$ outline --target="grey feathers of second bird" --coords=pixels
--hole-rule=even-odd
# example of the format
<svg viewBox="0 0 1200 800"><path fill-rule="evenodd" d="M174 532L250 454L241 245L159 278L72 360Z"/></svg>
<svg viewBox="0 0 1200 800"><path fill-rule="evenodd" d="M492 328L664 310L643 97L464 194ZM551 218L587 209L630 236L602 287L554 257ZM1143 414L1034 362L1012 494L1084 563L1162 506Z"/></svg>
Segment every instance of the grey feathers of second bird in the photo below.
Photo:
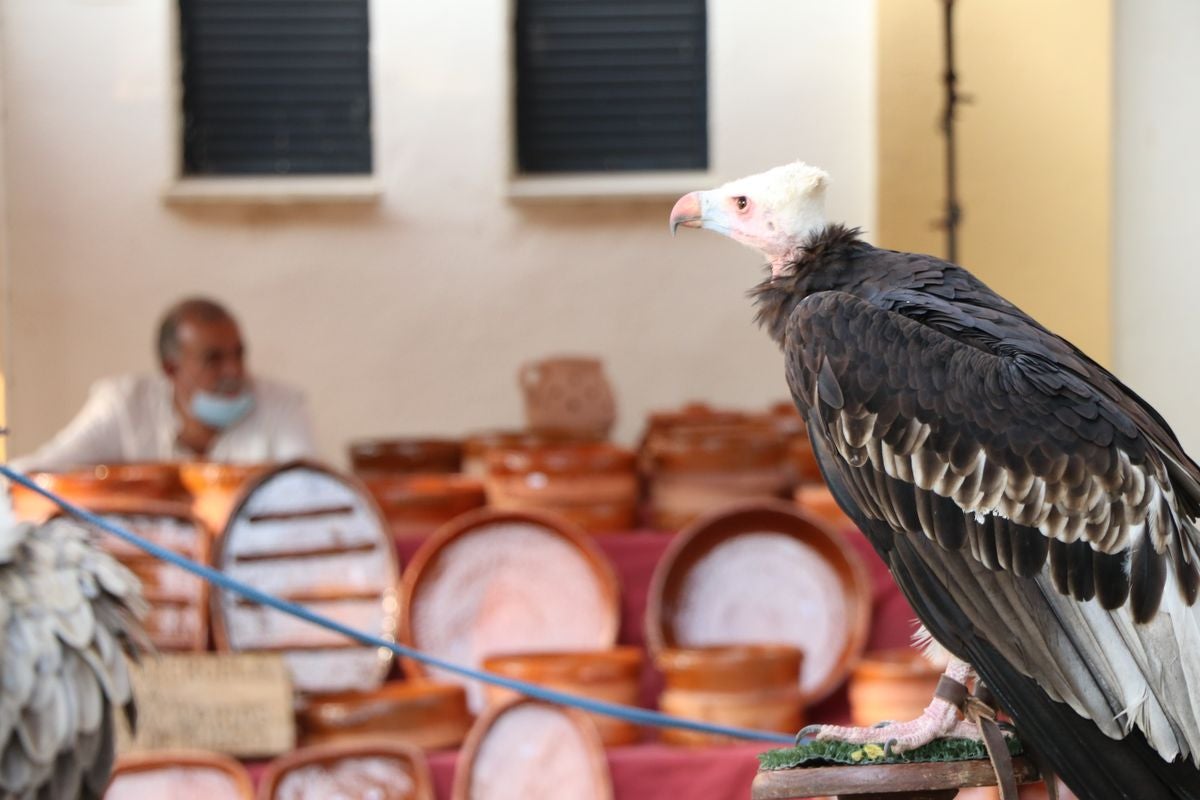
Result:
<svg viewBox="0 0 1200 800"><path fill-rule="evenodd" d="M128 569L90 543L88 531L71 521L59 519L40 525L19 523L0 530L0 798L98 798L103 794L115 755L114 708L132 716L134 711L126 654L133 652L133 638L142 636L136 620L143 612L139 581Z"/></svg>

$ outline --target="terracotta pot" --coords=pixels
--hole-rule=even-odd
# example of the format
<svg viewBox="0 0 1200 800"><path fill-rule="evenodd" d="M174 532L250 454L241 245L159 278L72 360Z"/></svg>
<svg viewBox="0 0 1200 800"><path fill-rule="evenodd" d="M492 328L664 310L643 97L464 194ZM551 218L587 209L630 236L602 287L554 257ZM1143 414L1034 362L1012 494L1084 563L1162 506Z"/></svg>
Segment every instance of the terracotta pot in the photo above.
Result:
<svg viewBox="0 0 1200 800"><path fill-rule="evenodd" d="M755 729L793 733L803 726L803 698L799 689L802 655L798 648L787 645L735 645L705 648L664 649L656 656L656 664L663 673L665 688L660 698L660 706L664 712L712 723ZM665 741L678 744L702 744L722 741L724 737L677 729L663 729L660 737Z"/></svg>
<svg viewBox="0 0 1200 800"><path fill-rule="evenodd" d="M795 646L782 644L747 644L702 647L664 648L655 657L656 666L664 674L664 688L691 691L748 692L766 688L792 689L797 685L803 659L803 652Z"/></svg>
<svg viewBox="0 0 1200 800"><path fill-rule="evenodd" d="M334 797L358 797L376 800L434 800L434 789L425 755L420 749L391 741L363 741L309 747L284 755L269 763L263 774L257 796L259 800L317 800Z"/></svg>
<svg viewBox="0 0 1200 800"><path fill-rule="evenodd" d="M179 474L183 484L191 496L192 513L207 526L214 536L222 532L228 520L229 515L243 488L254 478L266 472L272 467L268 464L232 464L213 462L184 462L179 467Z"/></svg>
<svg viewBox="0 0 1200 800"><path fill-rule="evenodd" d="M485 506L487 501L483 483L477 479L456 474L381 474L365 475L360 478L371 494L387 521L394 536L401 538L426 535L461 514Z"/></svg>
<svg viewBox="0 0 1200 800"><path fill-rule="evenodd" d="M457 440L441 439L397 438L393 439L376 439L353 442L348 447L352 470L360 476L379 474L412 473L457 473L461 468L463 453L463 444Z"/></svg>
<svg viewBox="0 0 1200 800"><path fill-rule="evenodd" d="M856 525L837 503L828 487L823 483L799 485L794 492L795 503L803 511L823 520L838 531L855 530Z"/></svg>
<svg viewBox="0 0 1200 800"><path fill-rule="evenodd" d="M507 705L490 708L474 725L457 759L450 800L485 800L496 795L489 792L489 787L503 787L505 797L519 797L523 800L612 800L611 780L602 742L590 719L580 711L521 698ZM545 780L548 772L556 777L554 781Z"/></svg>
<svg viewBox="0 0 1200 800"><path fill-rule="evenodd" d="M524 652L604 650L615 646L620 620L619 586L611 566L587 533L561 517L543 512L481 510L460 516L441 528L417 550L404 572L402 582L400 642L453 661L479 667L487 656ZM404 667L408 676L467 683L470 708L476 712L484 706L483 689L476 683L405 658Z"/></svg>
<svg viewBox="0 0 1200 800"><path fill-rule="evenodd" d="M29 473L29 477L40 486L88 510L102 510L109 507L147 502L172 503L185 508L188 498L180 479L179 466L174 463L128 463L124 464L99 464L66 471L38 471ZM59 507L51 501L20 485L12 484L12 501L14 513L18 518L36 522L45 521L60 511Z"/></svg>
<svg viewBox="0 0 1200 800"><path fill-rule="evenodd" d="M302 744L311 745L360 740L366 738L383 739L426 749L451 748L461 744L471 726L472 718L467 708L465 692L461 685L421 681L395 681L384 684L379 690L314 696L296 713Z"/></svg>
<svg viewBox="0 0 1200 800"><path fill-rule="evenodd" d="M652 436L646 443L652 471L657 472L698 472L702 473L778 469L782 467L786 447L784 442L772 426L761 422L740 422L724 424L690 424L673 426Z"/></svg>
<svg viewBox="0 0 1200 800"><path fill-rule="evenodd" d="M300 604L350 627L371 632L385 639L394 637L398 622L397 589L399 570L392 534L360 482L313 462L291 462L256 475L239 492L214 554L214 566L233 578ZM271 651L283 653L297 691L305 694L373 690L381 686L392 664L392 652L363 645L342 635L258 605L223 590L214 590L211 604L214 643L219 651Z"/></svg>
<svg viewBox="0 0 1200 800"><path fill-rule="evenodd" d="M751 417L747 413L735 410L714 408L703 402L691 402L678 409L652 411L647 417L646 425L640 439L639 450L652 435L661 431L684 425L714 425L736 424L745 422Z"/></svg>
<svg viewBox="0 0 1200 800"><path fill-rule="evenodd" d="M907 721L917 718L931 701L943 670L922 657L920 653L910 647L867 654L853 670L848 690L852 723L859 726L866 726L885 721Z"/></svg>
<svg viewBox="0 0 1200 800"><path fill-rule="evenodd" d="M253 784L246 769L241 763L224 754L195 750L163 750L152 752L129 754L120 757L114 766L108 787L104 796L108 800L141 800L148 797L170 797L179 800L254 800Z"/></svg>
<svg viewBox="0 0 1200 800"><path fill-rule="evenodd" d="M491 450L487 457L488 473L486 483L489 503L495 508L505 510L543 510L559 514L592 533L629 530L635 527L639 488L634 455L631 451L604 443L578 443L553 445L515 450Z"/></svg>
<svg viewBox="0 0 1200 800"><path fill-rule="evenodd" d="M871 586L861 559L837 531L779 501L738 505L692 523L674 539L656 566L649 590L644 631L648 648L653 655L669 648L692 648L714 644L787 643L805 652L800 687L807 701L814 704L836 690L863 652L870 626Z"/></svg>
<svg viewBox="0 0 1200 800"><path fill-rule="evenodd" d="M660 431L648 439L643 450L643 465L648 471L650 513L653 527L666 530L677 530L702 515L736 502L781 497L790 485L785 459L787 443L768 424L743 422L729 424L679 425Z"/></svg>
<svg viewBox="0 0 1200 800"><path fill-rule="evenodd" d="M487 454L493 450L508 450L534 448L566 443L591 442L600 442L603 438L593 434L566 430L541 430L523 429L521 430L503 430L482 432L471 435L464 440L463 473L481 479L487 476Z"/></svg>
<svg viewBox="0 0 1200 800"><path fill-rule="evenodd" d="M606 651L522 654L489 657L483 661L483 669L503 676L537 684L572 694L625 705L636 706L643 658L641 648L625 646ZM589 714L606 747L635 743L640 737L638 726L608 716ZM485 689L489 707L506 703L519 696L516 692L490 684Z"/></svg>
<svg viewBox="0 0 1200 800"><path fill-rule="evenodd" d="M600 359L589 357L559 356L525 364L519 370L518 381L524 395L526 422L531 429L576 431L603 438L607 436L615 420L615 397Z"/></svg>

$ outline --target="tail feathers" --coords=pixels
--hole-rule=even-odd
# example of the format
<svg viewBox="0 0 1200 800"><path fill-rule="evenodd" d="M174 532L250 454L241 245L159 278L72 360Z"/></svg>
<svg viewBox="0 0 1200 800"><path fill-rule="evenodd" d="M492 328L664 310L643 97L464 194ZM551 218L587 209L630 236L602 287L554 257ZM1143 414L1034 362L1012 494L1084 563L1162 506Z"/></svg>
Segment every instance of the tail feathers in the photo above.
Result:
<svg viewBox="0 0 1200 800"><path fill-rule="evenodd" d="M986 642L975 640L970 648L972 662L1011 715L1022 738L1051 763L1073 792L1087 800L1200 800L1200 771L1188 760L1165 762L1138 731L1134 730L1121 740L1108 739L1091 721L1078 715L1066 705L1050 700L1034 681L1019 674Z"/></svg>
<svg viewBox="0 0 1200 800"><path fill-rule="evenodd" d="M997 697L1002 707L1012 716L1022 740L1044 757L1076 795L1085 800L1200 800L1200 770L1188 759L1166 762L1136 729L1122 739L1109 738L1095 723L1072 710L1067 704L1052 700L1036 682L1022 674L986 641L978 636L957 602L911 550L912 542L904 537L895 537L889 563L895 578L932 635L958 656L969 662Z"/></svg>

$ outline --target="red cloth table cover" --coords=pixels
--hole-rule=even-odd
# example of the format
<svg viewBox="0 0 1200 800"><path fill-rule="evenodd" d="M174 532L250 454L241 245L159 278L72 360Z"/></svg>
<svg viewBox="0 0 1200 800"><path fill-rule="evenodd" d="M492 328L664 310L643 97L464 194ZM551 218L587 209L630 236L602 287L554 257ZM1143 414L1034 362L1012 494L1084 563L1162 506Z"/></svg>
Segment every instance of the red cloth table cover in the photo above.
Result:
<svg viewBox="0 0 1200 800"><path fill-rule="evenodd" d="M689 748L670 746L655 741L653 732L646 732L643 743L609 749L607 753L615 800L674 800L681 797L739 800L749 796L749 786L757 770L756 754L772 747L768 744L755 743ZM622 598L620 643L644 646L643 623L650 581L654 568L673 536L669 533L639 531L598 536L594 540L611 562L620 581ZM873 594L872 624L867 650L908 646L915 628L913 612L863 534L852 530L844 534L868 567ZM449 800L457 750L429 752L428 757L438 800ZM829 698L806 712L810 722L846 723L850 719L845 685ZM643 674L640 702L652 709L662 686L662 677L648 662ZM409 563L421 539L404 539L396 545L403 565ZM247 765L256 784L266 764L260 762Z"/></svg>

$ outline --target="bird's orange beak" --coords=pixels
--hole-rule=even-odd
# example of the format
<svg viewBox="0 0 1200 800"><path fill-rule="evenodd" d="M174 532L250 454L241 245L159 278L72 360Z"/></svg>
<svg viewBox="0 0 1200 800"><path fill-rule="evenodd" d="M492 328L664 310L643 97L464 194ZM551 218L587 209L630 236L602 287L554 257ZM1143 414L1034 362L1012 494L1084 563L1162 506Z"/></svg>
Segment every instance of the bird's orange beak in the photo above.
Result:
<svg viewBox="0 0 1200 800"><path fill-rule="evenodd" d="M695 228L702 227L701 200L699 192L692 192L683 196L677 201L672 209L669 222L672 236L679 226Z"/></svg>

